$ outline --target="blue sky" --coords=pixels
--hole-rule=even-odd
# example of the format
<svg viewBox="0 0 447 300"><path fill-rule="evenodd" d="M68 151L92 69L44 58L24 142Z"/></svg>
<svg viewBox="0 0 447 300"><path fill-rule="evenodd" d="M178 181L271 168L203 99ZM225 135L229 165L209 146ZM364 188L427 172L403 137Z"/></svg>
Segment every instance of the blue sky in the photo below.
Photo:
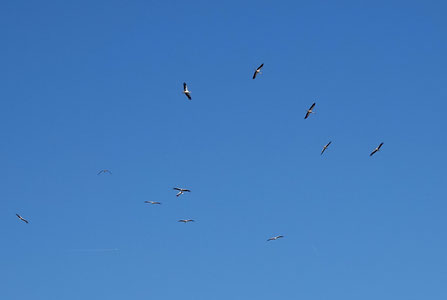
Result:
<svg viewBox="0 0 447 300"><path fill-rule="evenodd" d="M124 1L43 1L3 1L0 5L1 70L0 107L1 163L0 216L1 247L0 298L5 299L212 299L407 299L446 299L447 264L445 174L447 75L446 4L442 1ZM176 199L173 186L190 188L192 192ZM305 110L315 101L317 113L304 121ZM262 75L252 81L253 70L261 63L266 63ZM189 102L182 93L182 83L187 81L193 100ZM322 157L319 151L330 139L334 142ZM370 152L382 141L382 151L369 158ZM266 243L267 237L283 234L286 238ZM180 224L177 219L194 218L196 223ZM15 218L15 212L30 220L28 225ZM110 169L114 175L96 175L100 169ZM161 206L144 205L145 200L161 201Z"/></svg>

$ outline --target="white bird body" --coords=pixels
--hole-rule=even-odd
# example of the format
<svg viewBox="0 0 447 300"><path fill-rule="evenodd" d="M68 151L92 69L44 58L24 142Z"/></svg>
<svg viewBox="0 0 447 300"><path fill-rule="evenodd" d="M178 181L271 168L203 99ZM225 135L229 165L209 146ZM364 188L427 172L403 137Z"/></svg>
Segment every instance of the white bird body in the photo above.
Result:
<svg viewBox="0 0 447 300"><path fill-rule="evenodd" d="M257 75L258 74L262 74L261 70L264 65L264 63L262 63L255 71L253 75L253 79L255 79Z"/></svg>
<svg viewBox="0 0 447 300"><path fill-rule="evenodd" d="M177 222L182 222L186 224L186 223L191 222L196 222L192 219L182 219Z"/></svg>
<svg viewBox="0 0 447 300"><path fill-rule="evenodd" d="M277 235L279 236L275 236L268 239L267 241L271 241L276 240L280 238L283 238L285 236L281 235Z"/></svg>
<svg viewBox="0 0 447 300"><path fill-rule="evenodd" d="M308 118L310 114L315 114L315 112L313 110L316 104L317 103L313 103L309 109L308 109L304 118L305 119L307 119Z"/></svg>
<svg viewBox="0 0 447 300"><path fill-rule="evenodd" d="M183 92L187 97L190 101L192 99L190 93L190 91L189 91L186 83L183 83Z"/></svg>
<svg viewBox="0 0 447 300"><path fill-rule="evenodd" d="M176 187L172 189L179 191L178 192L176 195L178 197L186 192L192 192L188 189L185 189Z"/></svg>

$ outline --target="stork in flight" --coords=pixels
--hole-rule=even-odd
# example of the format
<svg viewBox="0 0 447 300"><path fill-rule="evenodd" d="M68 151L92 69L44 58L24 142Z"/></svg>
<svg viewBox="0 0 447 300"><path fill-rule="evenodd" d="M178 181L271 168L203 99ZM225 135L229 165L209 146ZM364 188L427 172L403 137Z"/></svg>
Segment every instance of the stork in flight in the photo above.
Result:
<svg viewBox="0 0 447 300"><path fill-rule="evenodd" d="M370 153L370 156L372 156L377 152L378 152L384 143L382 142L383 143L379 143L381 144Z"/></svg>
<svg viewBox="0 0 447 300"><path fill-rule="evenodd" d="M97 175L99 175L103 173L109 173L111 176L112 172L110 170L104 169L105 170L100 170Z"/></svg>
<svg viewBox="0 0 447 300"><path fill-rule="evenodd" d="M183 86L183 92L187 97L190 101L191 99L191 97L190 92L187 87L187 85L184 81Z"/></svg>
<svg viewBox="0 0 447 300"><path fill-rule="evenodd" d="M261 74L262 74L261 70L264 65L264 63L262 63L255 71L253 75L253 79L255 79L258 73Z"/></svg>
<svg viewBox="0 0 447 300"><path fill-rule="evenodd" d="M323 148L320 155L322 155L332 142L330 140Z"/></svg>
<svg viewBox="0 0 447 300"><path fill-rule="evenodd" d="M314 111L313 113L314 106L315 108L316 103L313 103L307 111L305 116L304 119L307 119L308 118L310 114L315 113Z"/></svg>
<svg viewBox="0 0 447 300"><path fill-rule="evenodd" d="M178 222L182 222L186 224L186 223L191 222L196 222L192 219L180 219L182 220L178 220Z"/></svg>
<svg viewBox="0 0 447 300"><path fill-rule="evenodd" d="M18 214L15 215L21 220L28 224L29 223L28 220L25 219Z"/></svg>
<svg viewBox="0 0 447 300"><path fill-rule="evenodd" d="M153 204L151 205L157 204L161 204L161 202L151 201L144 201L144 203Z"/></svg>
<svg viewBox="0 0 447 300"><path fill-rule="evenodd" d="M186 189L175 187L172 189L179 191L176 195L178 197L186 192L192 192L188 189Z"/></svg>
<svg viewBox="0 0 447 300"><path fill-rule="evenodd" d="M271 241L276 240L280 238L281 238L285 237L282 235L278 235L280 236L275 236L268 239L267 241Z"/></svg>

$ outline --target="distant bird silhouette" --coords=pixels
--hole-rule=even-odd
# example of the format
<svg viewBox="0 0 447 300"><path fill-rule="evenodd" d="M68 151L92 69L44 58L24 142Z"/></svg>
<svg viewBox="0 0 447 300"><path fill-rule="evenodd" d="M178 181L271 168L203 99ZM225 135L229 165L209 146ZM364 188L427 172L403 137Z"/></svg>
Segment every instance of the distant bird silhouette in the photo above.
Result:
<svg viewBox="0 0 447 300"><path fill-rule="evenodd" d="M261 74L262 74L261 70L264 65L264 63L262 63L255 71L253 75L253 79L255 79L258 73Z"/></svg>
<svg viewBox="0 0 447 300"><path fill-rule="evenodd" d="M106 169L102 170L100 170L97 175L99 175L103 173L109 173L111 175L112 174L111 171L110 171Z"/></svg>
<svg viewBox="0 0 447 300"><path fill-rule="evenodd" d="M161 202L149 201L144 201L144 203L153 204L151 205L157 204L161 204Z"/></svg>
<svg viewBox="0 0 447 300"><path fill-rule="evenodd" d="M25 219L18 214L15 215L21 220L28 224L29 223L28 220Z"/></svg>
<svg viewBox="0 0 447 300"><path fill-rule="evenodd" d="M175 187L172 189L179 191L176 195L177 197L181 195L186 192L192 192L188 189L186 189Z"/></svg>
<svg viewBox="0 0 447 300"><path fill-rule="evenodd" d="M191 222L196 222L192 219L180 219L182 220L178 220L178 222L182 222L186 224L186 223Z"/></svg>
<svg viewBox="0 0 447 300"><path fill-rule="evenodd" d="M307 111L305 116L304 119L307 119L308 118L310 114L315 113L314 111L313 113L313 108L315 107L316 103L313 103Z"/></svg>
<svg viewBox="0 0 447 300"><path fill-rule="evenodd" d="M279 236L272 237L267 240L267 241L271 241L276 240L280 238L281 238L285 237L283 235L279 235Z"/></svg>
<svg viewBox="0 0 447 300"><path fill-rule="evenodd" d="M381 144L370 153L370 156L372 156L377 152L378 152L384 143L382 142L383 143L379 143Z"/></svg>
<svg viewBox="0 0 447 300"><path fill-rule="evenodd" d="M332 142L330 140L323 148L320 155L322 155Z"/></svg>
<svg viewBox="0 0 447 300"><path fill-rule="evenodd" d="M187 97L190 101L192 99L190 93L190 92L187 87L187 84L185 83L183 83L183 92Z"/></svg>

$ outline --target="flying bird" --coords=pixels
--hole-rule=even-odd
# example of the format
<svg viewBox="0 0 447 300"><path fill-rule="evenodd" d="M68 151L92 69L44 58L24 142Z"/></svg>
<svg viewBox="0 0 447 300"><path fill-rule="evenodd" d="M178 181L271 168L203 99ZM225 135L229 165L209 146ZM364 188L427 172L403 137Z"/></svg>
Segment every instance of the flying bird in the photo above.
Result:
<svg viewBox="0 0 447 300"><path fill-rule="evenodd" d="M186 224L186 223L191 222L196 222L192 219L182 219L177 222L182 222Z"/></svg>
<svg viewBox="0 0 447 300"><path fill-rule="evenodd" d="M25 219L18 214L15 215L21 220L28 224L29 223L28 220Z"/></svg>
<svg viewBox="0 0 447 300"><path fill-rule="evenodd" d="M262 63L255 71L253 75L253 79L255 79L258 73L261 74L262 74L261 70L264 65L264 63Z"/></svg>
<svg viewBox="0 0 447 300"><path fill-rule="evenodd" d="M280 238L281 238L285 237L283 235L279 235L279 236L272 237L267 240L267 241L271 241L276 240Z"/></svg>
<svg viewBox="0 0 447 300"><path fill-rule="evenodd" d="M332 142L331 141L327 143L323 148L320 155L322 155Z"/></svg>
<svg viewBox="0 0 447 300"><path fill-rule="evenodd" d="M313 108L315 107L316 103L313 103L307 111L305 116L304 119L307 119L308 118L310 114L315 113L314 111L313 113Z"/></svg>
<svg viewBox="0 0 447 300"><path fill-rule="evenodd" d="M188 189L185 189L176 187L172 189L179 191L176 195L177 197L181 195L186 192L192 192Z"/></svg>
<svg viewBox="0 0 447 300"><path fill-rule="evenodd" d="M161 204L161 202L151 201L144 201L144 203L153 204L151 205L157 204Z"/></svg>
<svg viewBox="0 0 447 300"><path fill-rule="evenodd" d="M370 156L372 156L377 152L378 152L384 143L382 142L383 143L379 143L381 144L370 153Z"/></svg>
<svg viewBox="0 0 447 300"><path fill-rule="evenodd" d="M104 169L105 170L100 170L97 175L99 175L103 173L107 173L112 174L110 170Z"/></svg>
<svg viewBox="0 0 447 300"><path fill-rule="evenodd" d="M187 97L190 101L191 99L191 97L190 92L187 87L187 85L184 81L183 86L183 92Z"/></svg>

